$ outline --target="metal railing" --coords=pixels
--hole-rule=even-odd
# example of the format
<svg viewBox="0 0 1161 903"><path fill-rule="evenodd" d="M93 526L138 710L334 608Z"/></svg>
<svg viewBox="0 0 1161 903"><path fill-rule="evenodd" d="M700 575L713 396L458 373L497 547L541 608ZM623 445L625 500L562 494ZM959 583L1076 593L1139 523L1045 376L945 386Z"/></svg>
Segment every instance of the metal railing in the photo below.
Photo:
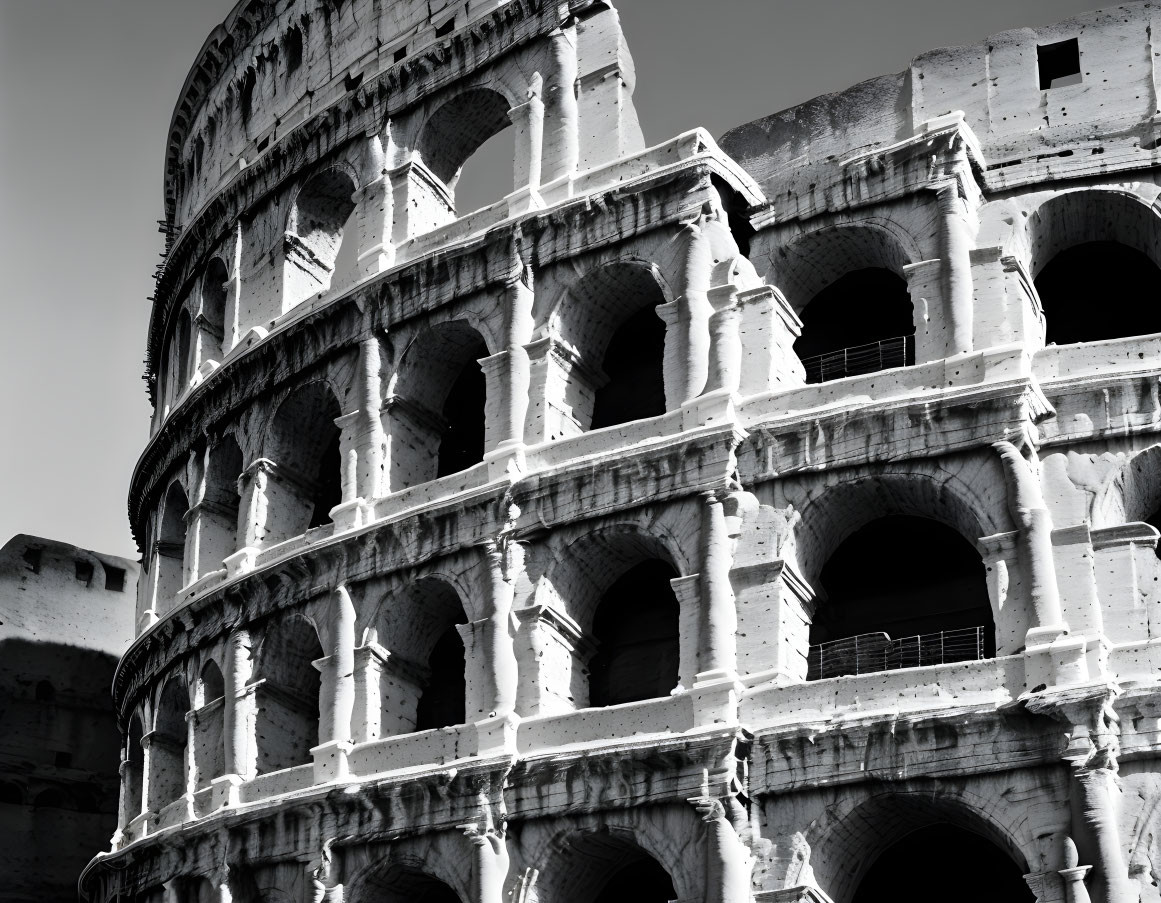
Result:
<svg viewBox="0 0 1161 903"><path fill-rule="evenodd" d="M914 365L914 335L886 339L863 345L850 347L803 359L807 383L817 383L898 367Z"/></svg>
<svg viewBox="0 0 1161 903"><path fill-rule="evenodd" d="M894 641L885 633L869 633L813 645L809 648L807 680L811 680L983 659L987 656L985 645L985 628L980 626L905 637Z"/></svg>

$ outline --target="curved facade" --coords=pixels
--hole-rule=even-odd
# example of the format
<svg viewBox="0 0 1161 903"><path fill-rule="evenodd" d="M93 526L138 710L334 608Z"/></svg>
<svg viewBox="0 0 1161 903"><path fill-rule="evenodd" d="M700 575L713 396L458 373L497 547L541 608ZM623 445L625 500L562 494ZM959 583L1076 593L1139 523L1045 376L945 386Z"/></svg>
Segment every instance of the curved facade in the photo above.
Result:
<svg viewBox="0 0 1161 903"><path fill-rule="evenodd" d="M1157 901L1161 620L1156 524L1161 516L1161 322L1150 299L1161 281L1157 11L1139 3L920 57L907 69L733 130L718 144L699 130L646 149L633 109L633 62L609 2L243 1L207 41L187 81L170 127L165 181L167 252L158 272L147 363L155 424L130 486L130 517L144 556L136 640L117 668L113 691L125 737L119 831L80 881L93 903L454 901L858 901L926 894L934 880L999 901ZM468 158L500 134L512 141L512 175L478 211L455 199Z"/></svg>

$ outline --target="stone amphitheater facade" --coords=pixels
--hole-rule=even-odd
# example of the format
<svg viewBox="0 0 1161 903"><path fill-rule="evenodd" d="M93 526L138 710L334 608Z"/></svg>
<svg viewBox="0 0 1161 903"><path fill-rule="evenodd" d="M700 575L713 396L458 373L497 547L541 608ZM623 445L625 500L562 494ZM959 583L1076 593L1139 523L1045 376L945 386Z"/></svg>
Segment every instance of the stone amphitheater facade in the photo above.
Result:
<svg viewBox="0 0 1161 903"><path fill-rule="evenodd" d="M148 336L147 378L157 414L130 487L130 518L144 556L136 639L117 669L113 692L125 737L119 831L80 879L91 903L238 903L776 901L966 898L979 881L988 900L1155 902L1161 859L1161 573L1156 552L1161 491L1161 186L1161 7L1140 2L919 57L906 69L733 130L718 143L700 129L646 148L633 106L634 63L607 0L242 0L201 49L171 120L165 170L165 251ZM476 212L456 209L457 179L467 158L497 133L513 136L513 181Z"/></svg>

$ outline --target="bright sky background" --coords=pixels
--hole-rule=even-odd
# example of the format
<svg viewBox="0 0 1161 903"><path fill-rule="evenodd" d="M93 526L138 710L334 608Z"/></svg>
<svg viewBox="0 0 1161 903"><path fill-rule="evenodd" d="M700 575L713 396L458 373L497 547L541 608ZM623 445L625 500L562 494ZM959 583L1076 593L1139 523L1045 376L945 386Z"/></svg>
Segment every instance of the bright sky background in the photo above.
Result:
<svg viewBox="0 0 1161 903"><path fill-rule="evenodd" d="M161 178L166 129L183 80L208 32L226 16L234 0L0 0L0 466L0 542L17 533L31 533L137 559L127 524L126 497L131 470L148 437L149 406L141 376L152 271L162 244L154 222L162 216ZM638 72L637 108L650 145L699 125L719 137L727 129L878 74L903 70L913 56L934 47L972 43L998 30L1047 24L1103 4L1098 0L621 0L618 4Z"/></svg>

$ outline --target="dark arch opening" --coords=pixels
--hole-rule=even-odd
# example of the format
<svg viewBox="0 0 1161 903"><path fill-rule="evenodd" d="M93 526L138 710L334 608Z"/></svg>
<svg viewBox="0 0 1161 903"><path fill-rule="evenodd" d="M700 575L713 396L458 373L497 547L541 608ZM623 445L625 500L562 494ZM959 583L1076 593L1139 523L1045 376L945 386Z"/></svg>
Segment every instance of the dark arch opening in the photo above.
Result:
<svg viewBox="0 0 1161 903"><path fill-rule="evenodd" d="M315 628L302 617L291 617L271 625L262 641L260 650L258 676L265 681L258 689L257 733L258 773L263 774L311 762L310 750L318 744L321 677L313 663L324 656Z"/></svg>
<svg viewBox="0 0 1161 903"><path fill-rule="evenodd" d="M127 821L131 820L141 813L143 804L144 750L142 744L143 731L140 717L136 714L132 716L126 738L126 759L127 765L122 792L125 796L125 808Z"/></svg>
<svg viewBox="0 0 1161 903"><path fill-rule="evenodd" d="M203 668L201 674L203 705L223 697L225 693L224 679L221 670L213 660L208 660Z"/></svg>
<svg viewBox="0 0 1161 903"><path fill-rule="evenodd" d="M23 803L23 795L19 786L11 782L0 781L0 804L19 805Z"/></svg>
<svg viewBox="0 0 1161 903"><path fill-rule="evenodd" d="M514 165L514 132L508 114L509 104L502 94L488 89L481 88L466 91L450 100L434 112L421 131L417 143L420 159L448 190L455 214L461 216L501 198L512 190Z"/></svg>
<svg viewBox="0 0 1161 903"><path fill-rule="evenodd" d="M208 787L212 779L224 773L224 707L225 685L222 673L217 664L211 659L206 662L201 671L199 707L193 714L194 744L193 757L193 785L197 789Z"/></svg>
<svg viewBox="0 0 1161 903"><path fill-rule="evenodd" d="M483 460L485 441L485 421L486 381L478 360L489 355L486 345L482 341L467 352L469 357L449 390L442 409L444 424L439 441L437 478L462 471Z"/></svg>
<svg viewBox="0 0 1161 903"><path fill-rule="evenodd" d="M678 898L671 877L662 866L633 839L632 835L615 829L605 828L571 835L563 846L561 857L541 874L539 882L553 899L564 899L581 903L613 903L624 900L646 903L667 903Z"/></svg>
<svg viewBox="0 0 1161 903"><path fill-rule="evenodd" d="M619 327L610 340L605 352L602 367L609 381L596 392L593 411L592 430L664 414L666 409L663 365L666 328L653 306L640 310Z"/></svg>
<svg viewBox="0 0 1161 903"><path fill-rule="evenodd" d="M665 561L655 559L642 562L631 568L612 584L602 597L594 617L593 634L599 647L590 664L589 700L591 706L606 706L667 696L677 684L679 667L679 606L669 581L679 575Z"/></svg>
<svg viewBox="0 0 1161 903"><path fill-rule="evenodd" d="M415 867L394 867L387 869L379 875L369 879L365 890L354 897L359 900L373 900L377 903L461 903L460 898L449 885Z"/></svg>
<svg viewBox="0 0 1161 903"><path fill-rule="evenodd" d="M875 859L860 882L852 903L880 903L886 899L900 903L925 903L935 896L944 903L975 903L984 899L992 903L1031 903L1035 898L1025 881L1020 868L1000 849L978 834L947 824L934 824L910 833L888 848Z"/></svg>
<svg viewBox="0 0 1161 903"><path fill-rule="evenodd" d="M955 530L929 518L892 514L872 521L843 540L822 569L820 581L823 592L811 625L808 679L977 659L995 656L995 629L985 579L985 569L978 551ZM903 552L906 556L906 567L891 568Z"/></svg>
<svg viewBox="0 0 1161 903"><path fill-rule="evenodd" d="M73 810L77 808L75 803L67 793L58 788L49 788L36 795L33 800L33 807L38 809L43 808L49 808Z"/></svg>
<svg viewBox="0 0 1161 903"><path fill-rule="evenodd" d="M912 303L905 280L891 270L879 267L869 267L850 272L837 279L818 292L800 313L804 328L793 348L806 369L807 382L816 383L914 363L914 328Z"/></svg>
<svg viewBox="0 0 1161 903"><path fill-rule="evenodd" d="M176 481L171 484L166 493L161 514L161 529L157 548L158 558L155 605L158 615L163 614L173 608L177 594L184 584L185 574L184 558L187 530L186 518L189 508L187 497L180 484Z"/></svg>
<svg viewBox="0 0 1161 903"><path fill-rule="evenodd" d="M1088 341L1099 341L1161 332L1161 305L1155 300L1161 288L1161 271L1147 255L1136 249L1115 241L1093 241L1072 246L1053 257L1034 280L1045 314L1047 343L1060 345Z"/></svg>
<svg viewBox="0 0 1161 903"><path fill-rule="evenodd" d="M35 690L35 701L43 703L51 703L55 701L56 692L55 688L51 682L47 680L42 680L37 683Z"/></svg>
<svg viewBox="0 0 1161 903"><path fill-rule="evenodd" d="M179 315L177 330L175 358L176 366L173 398L174 402L181 396L190 379L191 322L188 312L183 309Z"/></svg>
<svg viewBox="0 0 1161 903"><path fill-rule="evenodd" d="M640 858L626 864L611 874L608 880L595 899L594 903L618 903L629 900L639 903L668 903L677 897L670 877L663 867L652 858L643 853Z"/></svg>
<svg viewBox="0 0 1161 903"><path fill-rule="evenodd" d="M323 382L313 382L296 391L281 404L274 418L270 438L270 456L279 467L271 479L277 482L281 496L279 510L271 512L267 542L277 542L327 522L331 511L342 499L342 475L339 428L334 422L341 412L335 397Z"/></svg>
<svg viewBox="0 0 1161 903"><path fill-rule="evenodd" d="M186 767L187 733L186 715L189 709L189 699L187 687L183 681L173 678L166 683L161 696L153 732L150 739L150 754L149 807L152 811L159 811L185 793L188 776Z"/></svg>
<svg viewBox="0 0 1161 903"><path fill-rule="evenodd" d="M429 677L423 688L417 704L416 715L416 731L462 724L466 721L465 702L466 687L465 670L465 652L462 638L454 625L444 631L436 642L428 660Z"/></svg>
<svg viewBox="0 0 1161 903"><path fill-rule="evenodd" d="M351 176L341 168L333 167L315 174L305 182L295 199L288 224L288 231L294 238L288 242L282 309L286 311L312 296L351 281L358 243L357 229L353 229L356 185ZM340 254L346 273L339 272Z"/></svg>
<svg viewBox="0 0 1161 903"><path fill-rule="evenodd" d="M203 328L209 333L208 357L216 359L223 353L228 274L225 264L220 258L215 257L210 261L203 279L201 312Z"/></svg>

